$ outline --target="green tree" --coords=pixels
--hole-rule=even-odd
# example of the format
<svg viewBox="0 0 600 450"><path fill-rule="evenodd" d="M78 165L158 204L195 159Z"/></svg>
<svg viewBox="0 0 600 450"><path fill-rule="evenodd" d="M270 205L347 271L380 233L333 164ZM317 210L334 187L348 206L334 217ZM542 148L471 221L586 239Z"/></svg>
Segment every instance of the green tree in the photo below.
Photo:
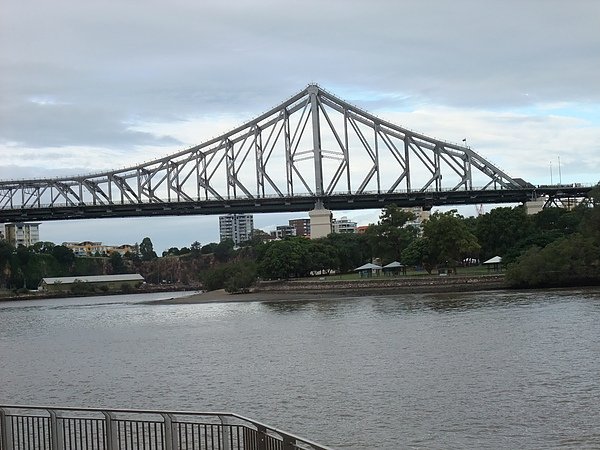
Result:
<svg viewBox="0 0 600 450"><path fill-rule="evenodd" d="M224 284L224 289L230 293L241 293L248 292L252 285L256 282L257 276L256 264L252 261L241 261L231 266L227 274Z"/></svg>
<svg viewBox="0 0 600 450"><path fill-rule="evenodd" d="M234 252L234 248L235 242L231 239L225 239L218 244L214 249L214 255L218 262L227 262L233 256Z"/></svg>
<svg viewBox="0 0 600 450"><path fill-rule="evenodd" d="M292 277L306 276L311 272L310 261L310 240L300 237L291 237L280 241L275 241L265 244L265 246L259 253L258 262L258 272L262 277L274 279L277 278L286 279Z"/></svg>
<svg viewBox="0 0 600 450"><path fill-rule="evenodd" d="M515 208L505 207L492 209L490 212L478 217L475 223L475 232L478 242L481 246L481 258L485 260L497 255L503 257L506 261L506 257L515 244L531 236L534 228L530 216L527 215L524 207L520 206Z"/></svg>
<svg viewBox="0 0 600 450"><path fill-rule="evenodd" d="M225 265L223 265L214 267L203 272L200 277L203 287L207 291L211 291L220 289L224 288L225 282L227 278L227 269Z"/></svg>
<svg viewBox="0 0 600 450"><path fill-rule="evenodd" d="M438 212L431 215L429 219L424 223L423 230L423 236L426 240L429 251L430 261L438 266L442 265L454 268L466 257L475 257L479 254L480 247L475 236L469 232L461 216L457 214L456 210L452 210L444 213Z"/></svg>
<svg viewBox="0 0 600 450"><path fill-rule="evenodd" d="M143 261L148 261L158 258L153 248L152 240L148 237L145 237L140 244L139 247L140 254Z"/></svg>
<svg viewBox="0 0 600 450"><path fill-rule="evenodd" d="M308 263L311 271L323 273L329 273L333 270L339 267L339 262L338 255L335 248L324 239L318 239L320 240L309 241L310 243L308 251L309 262Z"/></svg>
<svg viewBox="0 0 600 450"><path fill-rule="evenodd" d="M252 232L252 237L250 241L250 245L255 246L260 244L266 242L270 241L272 239L270 234L260 229L254 229Z"/></svg>
<svg viewBox="0 0 600 450"><path fill-rule="evenodd" d="M214 253L216 248L218 245L219 244L214 242L212 243L207 244L201 247L201 254L212 254Z"/></svg>
<svg viewBox="0 0 600 450"><path fill-rule="evenodd" d="M256 266L253 261L243 260L234 263L224 264L207 270L202 273L201 279L204 289L210 291L224 288L228 292L232 293L245 292L256 282Z"/></svg>
<svg viewBox="0 0 600 450"><path fill-rule="evenodd" d="M170 256L176 256L180 255L180 250L176 247L172 247L167 250L163 251L162 254L163 257Z"/></svg>
<svg viewBox="0 0 600 450"><path fill-rule="evenodd" d="M416 238L418 231L414 226L407 226L407 223L415 218L414 214L392 204L383 210L378 223L368 227L366 234L371 246L372 254L381 258L386 262L399 261L403 250Z"/></svg>
<svg viewBox="0 0 600 450"><path fill-rule="evenodd" d="M532 246L512 264L508 266L506 278L512 285L521 287L578 286L592 284L600 284L600 186L593 189L590 193L588 203L569 212L550 211L537 218L541 228L566 233L543 246ZM581 231L572 233L569 228L565 231L565 224L573 228L577 222L577 217L581 219L577 228Z"/></svg>
<svg viewBox="0 0 600 450"><path fill-rule="evenodd" d="M122 257L120 253L116 251L114 251L110 254L109 261L112 271L111 269L112 274L122 274L127 273L126 267Z"/></svg>
<svg viewBox="0 0 600 450"><path fill-rule="evenodd" d="M401 253L401 259L404 264L410 266L421 266L430 274L437 263L436 257L430 246L431 241L424 238L417 238L411 242L407 248Z"/></svg>
<svg viewBox="0 0 600 450"><path fill-rule="evenodd" d="M543 248L533 247L526 252L513 264L509 265L506 277L513 286L524 287L577 286L600 283L600 242L592 238L577 234L558 239Z"/></svg>
<svg viewBox="0 0 600 450"><path fill-rule="evenodd" d="M190 252L192 257L196 258L200 256L202 246L199 241L195 241L191 244L190 248Z"/></svg>
<svg viewBox="0 0 600 450"><path fill-rule="evenodd" d="M60 265L64 267L69 269L75 260L75 256L72 250L62 245L59 245L52 248L51 253Z"/></svg>
<svg viewBox="0 0 600 450"><path fill-rule="evenodd" d="M14 250L15 251L14 247L4 240L0 240L0 286L8 287L8 283L10 279L11 275L11 261Z"/></svg>
<svg viewBox="0 0 600 450"><path fill-rule="evenodd" d="M33 244L32 249L34 253L51 253L55 245L54 243L47 241L40 241Z"/></svg>
<svg viewBox="0 0 600 450"><path fill-rule="evenodd" d="M335 249L337 257L337 267L334 268L342 273L352 272L357 267L358 267L371 258L372 254L368 239L364 234L331 233L323 240Z"/></svg>

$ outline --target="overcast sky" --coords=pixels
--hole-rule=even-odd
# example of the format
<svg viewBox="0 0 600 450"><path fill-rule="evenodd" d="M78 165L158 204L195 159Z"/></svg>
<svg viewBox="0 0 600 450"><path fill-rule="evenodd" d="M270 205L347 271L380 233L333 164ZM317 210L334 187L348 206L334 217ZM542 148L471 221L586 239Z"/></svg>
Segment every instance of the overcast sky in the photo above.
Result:
<svg viewBox="0 0 600 450"><path fill-rule="evenodd" d="M282 1L172 0L3 0L0 9L0 179L69 175L139 163L198 144L248 120L315 82L339 97L402 126L455 143L465 138L470 146L511 175L538 184L558 181L558 158L563 182L595 182L600 181L600 2L593 0L415 1L293 0ZM149 235L160 253L164 248L218 240L218 217L190 217L128 220L103 220L43 223L40 238L57 242L90 239L112 244L138 241ZM256 226L269 229L299 214L255 215ZM363 224L376 219L377 211L343 213Z"/></svg>

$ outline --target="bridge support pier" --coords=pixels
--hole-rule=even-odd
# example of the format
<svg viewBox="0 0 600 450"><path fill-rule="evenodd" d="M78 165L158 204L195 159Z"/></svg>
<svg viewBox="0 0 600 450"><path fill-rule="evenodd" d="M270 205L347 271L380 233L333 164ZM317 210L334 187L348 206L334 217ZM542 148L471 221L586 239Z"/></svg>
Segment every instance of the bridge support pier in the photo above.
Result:
<svg viewBox="0 0 600 450"><path fill-rule="evenodd" d="M527 215L531 215L536 214L542 211L547 201L543 198L539 198L535 200L531 200L524 203Z"/></svg>
<svg viewBox="0 0 600 450"><path fill-rule="evenodd" d="M313 210L309 211L311 239L315 239L325 237L332 232L332 214L330 210L324 208L322 201L318 200L315 204L315 208Z"/></svg>

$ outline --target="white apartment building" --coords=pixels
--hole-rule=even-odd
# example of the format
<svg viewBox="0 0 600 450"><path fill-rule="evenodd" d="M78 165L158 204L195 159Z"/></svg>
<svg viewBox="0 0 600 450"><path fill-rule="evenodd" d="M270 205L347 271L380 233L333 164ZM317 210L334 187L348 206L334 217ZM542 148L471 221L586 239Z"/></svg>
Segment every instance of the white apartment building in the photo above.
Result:
<svg viewBox="0 0 600 450"><path fill-rule="evenodd" d="M249 214L231 214L223 216L219 216L219 223L220 241L223 241L227 239L232 239L236 246L251 239L253 230L253 215Z"/></svg>
<svg viewBox="0 0 600 450"><path fill-rule="evenodd" d="M28 247L33 245L39 241L39 223L9 223L4 225L4 239L15 247L23 246Z"/></svg>
<svg viewBox="0 0 600 450"><path fill-rule="evenodd" d="M332 229L333 233L356 233L357 227L357 222L351 221L345 215L339 219L332 219Z"/></svg>
<svg viewBox="0 0 600 450"><path fill-rule="evenodd" d="M72 250L75 256L94 256L97 254L104 255L102 256L113 254L111 253L116 252L125 257L126 253L137 254L138 250L135 245L125 244L117 246L111 245L106 245L101 242L87 241L81 242L63 242L62 245Z"/></svg>
<svg viewBox="0 0 600 450"><path fill-rule="evenodd" d="M406 223L404 227L410 226L418 227L419 235L422 231L423 223L428 220L431 214L430 210L424 210L420 207L414 207L412 208L403 208L404 211L413 213L415 215L415 219Z"/></svg>
<svg viewBox="0 0 600 450"><path fill-rule="evenodd" d="M276 227L276 230L271 232L271 236L277 239L283 239L287 237L290 237L297 236L297 231L296 227L289 225L282 225Z"/></svg>

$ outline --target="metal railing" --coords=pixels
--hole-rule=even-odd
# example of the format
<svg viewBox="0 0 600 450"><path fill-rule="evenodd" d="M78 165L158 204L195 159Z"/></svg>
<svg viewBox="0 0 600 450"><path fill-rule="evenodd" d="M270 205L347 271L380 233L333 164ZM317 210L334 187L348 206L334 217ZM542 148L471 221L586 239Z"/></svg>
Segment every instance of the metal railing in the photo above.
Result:
<svg viewBox="0 0 600 450"><path fill-rule="evenodd" d="M82 408L59 408L39 406L0 405L0 450L132 450L136 449L161 450L330 450L330 448L299 437L233 413L185 412L172 411Z"/></svg>

